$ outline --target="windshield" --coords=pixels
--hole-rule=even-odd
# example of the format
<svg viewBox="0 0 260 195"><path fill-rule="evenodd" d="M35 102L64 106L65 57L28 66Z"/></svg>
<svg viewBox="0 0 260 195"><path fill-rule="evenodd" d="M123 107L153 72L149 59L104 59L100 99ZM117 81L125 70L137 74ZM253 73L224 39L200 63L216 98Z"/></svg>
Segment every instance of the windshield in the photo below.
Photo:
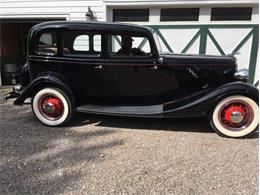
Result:
<svg viewBox="0 0 260 195"><path fill-rule="evenodd" d="M157 48L159 53L163 51L162 50L159 40L157 33L154 31L153 30L153 35Z"/></svg>

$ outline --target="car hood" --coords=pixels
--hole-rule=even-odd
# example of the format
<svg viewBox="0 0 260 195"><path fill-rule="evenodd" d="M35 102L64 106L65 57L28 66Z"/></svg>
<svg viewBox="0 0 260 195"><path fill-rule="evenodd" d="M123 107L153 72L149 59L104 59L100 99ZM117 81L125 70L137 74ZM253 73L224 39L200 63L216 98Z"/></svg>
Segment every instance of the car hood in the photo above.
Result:
<svg viewBox="0 0 260 195"><path fill-rule="evenodd" d="M165 64L183 65L207 65L236 65L236 59L234 56L230 55L224 55L220 56L214 55L194 55L184 54L164 53L160 53L160 57L162 57Z"/></svg>

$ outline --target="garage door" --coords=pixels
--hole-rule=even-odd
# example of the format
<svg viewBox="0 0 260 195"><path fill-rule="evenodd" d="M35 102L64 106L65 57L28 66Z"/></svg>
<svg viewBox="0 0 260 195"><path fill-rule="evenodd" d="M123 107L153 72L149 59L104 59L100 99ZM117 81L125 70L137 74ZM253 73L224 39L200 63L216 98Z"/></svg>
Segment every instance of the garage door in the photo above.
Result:
<svg viewBox="0 0 260 195"><path fill-rule="evenodd" d="M16 64L19 70L25 64L26 60L27 40L27 36L29 31L32 26L41 22L53 20L58 20L49 18L45 19L41 19L33 18L35 19L26 20L22 20L8 19L0 20L0 40L1 44L0 49L0 67L2 78L1 80L3 85L8 84L10 84L7 77L6 79L3 75L3 68L5 64ZM65 20L65 18L63 19L58 19L61 20ZM0 81L0 85L1 87L1 83Z"/></svg>
<svg viewBox="0 0 260 195"><path fill-rule="evenodd" d="M238 60L239 69L245 68L249 69L250 75L250 83L258 83L258 76L257 52L258 54L259 26L253 16L253 9L259 9L255 7L223 7L219 6L213 8L209 7L205 8L195 7L188 7L184 8L180 7L176 8L137 8L129 9L123 8L113 8L111 20L115 22L130 22L151 27L156 31L159 36L163 51L168 52L182 53L199 54L212 54L216 55L235 54Z"/></svg>

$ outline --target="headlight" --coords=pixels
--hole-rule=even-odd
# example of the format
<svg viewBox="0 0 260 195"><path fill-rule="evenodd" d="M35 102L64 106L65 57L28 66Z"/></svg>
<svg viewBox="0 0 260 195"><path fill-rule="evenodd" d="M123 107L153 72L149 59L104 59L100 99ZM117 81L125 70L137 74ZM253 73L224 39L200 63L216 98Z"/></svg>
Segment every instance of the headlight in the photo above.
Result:
<svg viewBox="0 0 260 195"><path fill-rule="evenodd" d="M234 76L236 77L234 78L238 78L236 79L246 82L248 81L248 77L249 73L247 69L242 69L240 70L239 70L236 72Z"/></svg>

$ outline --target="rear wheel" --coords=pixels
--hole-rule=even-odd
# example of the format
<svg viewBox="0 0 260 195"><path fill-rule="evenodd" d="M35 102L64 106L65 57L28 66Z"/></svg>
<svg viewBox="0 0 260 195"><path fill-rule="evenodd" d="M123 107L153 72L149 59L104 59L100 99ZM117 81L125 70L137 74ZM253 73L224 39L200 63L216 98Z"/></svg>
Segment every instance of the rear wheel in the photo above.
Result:
<svg viewBox="0 0 260 195"><path fill-rule="evenodd" d="M225 136L237 138L247 136L256 130L258 126L259 109L257 103L252 99L248 97L240 95L231 96L224 99L219 102L215 107L212 113L211 120L210 122L213 129L218 133Z"/></svg>
<svg viewBox="0 0 260 195"><path fill-rule="evenodd" d="M35 95L32 100L32 109L34 113L38 120L39 120L46 125L51 126L58 126L66 124L70 119L72 115L73 110L70 98L69 97L65 92L57 88L45 88L40 90L35 94Z"/></svg>

